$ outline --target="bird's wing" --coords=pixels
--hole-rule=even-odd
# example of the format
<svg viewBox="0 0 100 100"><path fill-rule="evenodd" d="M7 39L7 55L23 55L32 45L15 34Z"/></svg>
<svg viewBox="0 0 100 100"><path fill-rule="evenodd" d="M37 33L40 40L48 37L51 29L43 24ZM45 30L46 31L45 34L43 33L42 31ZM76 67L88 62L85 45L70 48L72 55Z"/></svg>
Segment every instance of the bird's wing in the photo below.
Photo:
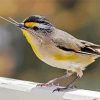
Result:
<svg viewBox="0 0 100 100"><path fill-rule="evenodd" d="M100 45L95 44L87 41L81 40L80 41L81 43L85 45L85 47L80 49L83 50L83 51L95 54L99 54L100 56Z"/></svg>
<svg viewBox="0 0 100 100"><path fill-rule="evenodd" d="M57 47L63 50L68 51L73 51L78 53L91 54L99 54L100 56L100 45L93 44L93 43L81 40L80 40L65 32L60 30L55 30L57 31L53 34L52 39L53 42L56 46Z"/></svg>
<svg viewBox="0 0 100 100"><path fill-rule="evenodd" d="M66 32L62 31L63 30L56 29L54 33L52 35L52 39L53 43L57 46L62 47L69 49L71 49L77 51L81 50L81 48L85 46L84 44L79 41L81 40L79 40Z"/></svg>

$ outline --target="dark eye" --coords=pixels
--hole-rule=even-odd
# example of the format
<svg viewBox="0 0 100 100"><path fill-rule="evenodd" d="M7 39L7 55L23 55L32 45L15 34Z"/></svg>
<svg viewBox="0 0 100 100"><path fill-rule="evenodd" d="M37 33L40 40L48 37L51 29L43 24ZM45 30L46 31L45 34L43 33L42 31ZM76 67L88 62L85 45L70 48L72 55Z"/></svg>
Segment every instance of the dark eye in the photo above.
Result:
<svg viewBox="0 0 100 100"><path fill-rule="evenodd" d="M34 26L33 28L35 31L39 29L37 26Z"/></svg>

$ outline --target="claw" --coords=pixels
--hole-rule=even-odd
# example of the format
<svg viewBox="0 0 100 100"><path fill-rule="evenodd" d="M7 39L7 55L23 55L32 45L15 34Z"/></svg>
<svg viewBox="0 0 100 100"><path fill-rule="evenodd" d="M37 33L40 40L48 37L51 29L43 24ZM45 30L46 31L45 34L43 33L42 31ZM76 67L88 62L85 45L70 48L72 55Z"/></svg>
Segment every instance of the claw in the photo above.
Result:
<svg viewBox="0 0 100 100"><path fill-rule="evenodd" d="M37 84L37 86L44 87L46 87L50 85L46 83L40 83L42 84Z"/></svg>
<svg viewBox="0 0 100 100"><path fill-rule="evenodd" d="M59 92L61 89L62 88L57 88L53 90L52 93L56 92L55 91Z"/></svg>
<svg viewBox="0 0 100 100"><path fill-rule="evenodd" d="M52 93L56 91L58 92L66 90L69 90L77 88L78 87L74 86L69 85L63 88L57 88L52 91Z"/></svg>
<svg viewBox="0 0 100 100"><path fill-rule="evenodd" d="M37 84L37 86L43 87L54 86L56 84L52 83L40 83L42 84Z"/></svg>
<svg viewBox="0 0 100 100"><path fill-rule="evenodd" d="M46 83L37 84L37 86L45 87L50 86L59 86L59 83L56 84L55 85L53 81L50 81Z"/></svg>

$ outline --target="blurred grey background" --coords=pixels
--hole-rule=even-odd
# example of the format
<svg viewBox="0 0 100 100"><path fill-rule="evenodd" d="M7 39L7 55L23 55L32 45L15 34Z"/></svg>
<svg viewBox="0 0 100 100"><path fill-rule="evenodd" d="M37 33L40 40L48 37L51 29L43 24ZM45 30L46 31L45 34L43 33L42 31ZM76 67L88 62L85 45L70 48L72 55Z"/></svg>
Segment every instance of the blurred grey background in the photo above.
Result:
<svg viewBox="0 0 100 100"><path fill-rule="evenodd" d="M42 15L47 17L51 22L56 27L68 32L74 36L78 38L82 39L99 44L100 44L100 0L8 0L0 0L0 16L7 18L7 17L11 17L16 20L16 21L21 22L28 16L36 14ZM1 19L0 20L0 76L13 78L25 80L40 82L46 82L53 78L63 75L67 72L64 70L59 69L51 67L48 65L40 61L34 54L30 46L27 42L25 38L23 36L21 31L13 25ZM95 63L92 64L85 70L84 75L81 80L78 81L76 85L80 88L87 89L96 90L100 91L100 59L97 59ZM61 85L65 85L66 81L65 81L61 83Z"/></svg>

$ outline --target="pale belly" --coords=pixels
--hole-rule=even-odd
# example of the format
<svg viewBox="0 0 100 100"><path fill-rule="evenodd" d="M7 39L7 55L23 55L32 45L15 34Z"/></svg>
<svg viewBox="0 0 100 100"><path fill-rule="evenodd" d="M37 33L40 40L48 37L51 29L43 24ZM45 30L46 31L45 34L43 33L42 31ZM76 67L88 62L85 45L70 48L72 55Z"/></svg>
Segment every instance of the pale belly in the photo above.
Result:
<svg viewBox="0 0 100 100"><path fill-rule="evenodd" d="M47 47L43 48L41 47L39 51L40 54L42 58L41 60L49 65L53 67L56 67L62 69L70 70L75 71L79 68L79 69L84 70L85 68L86 67L93 62L94 62L95 57L92 55L78 54L78 53L63 51L58 49L58 48L50 46L51 47Z"/></svg>

